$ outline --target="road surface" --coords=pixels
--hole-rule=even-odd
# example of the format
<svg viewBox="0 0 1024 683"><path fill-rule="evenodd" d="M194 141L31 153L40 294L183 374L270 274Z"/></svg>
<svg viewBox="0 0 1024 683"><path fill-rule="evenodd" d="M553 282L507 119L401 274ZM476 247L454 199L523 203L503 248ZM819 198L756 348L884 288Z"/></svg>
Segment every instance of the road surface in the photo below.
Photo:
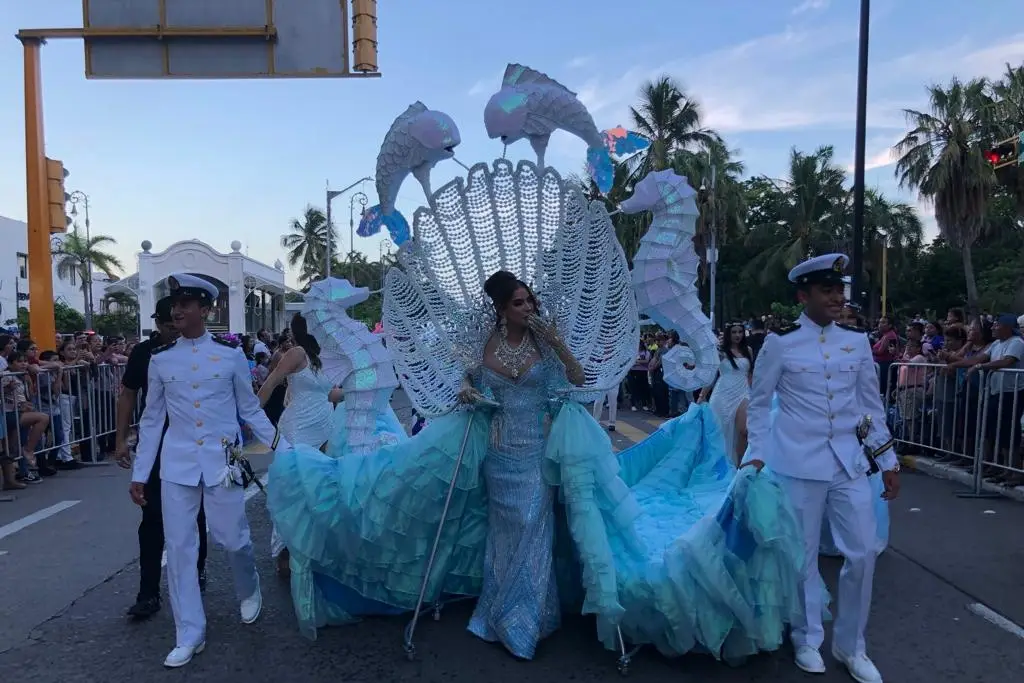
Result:
<svg viewBox="0 0 1024 683"><path fill-rule="evenodd" d="M0 681L46 683L172 681L233 683L488 682L582 683L616 680L615 656L595 643L592 621L568 617L560 631L541 645L535 662L516 662L501 647L480 642L464 630L472 606L465 604L447 607L440 622L427 618L418 630L418 659L410 664L401 653L403 619L371 619L354 626L323 631L317 642L306 641L296 633L287 586L276 580L268 553L270 528L261 494L249 500L249 513L264 580L264 613L253 626L240 625L227 566L220 551L211 551L206 602L209 620L207 650L182 671L164 671L160 663L173 644L173 627L169 607L146 623L130 623L123 614L137 593L137 511L127 498L127 473L109 464L61 474L18 494L15 502L0 503ZM1019 584L1024 560L1024 505L1007 500L973 500L954 497L956 484L907 473L902 498L892 506L892 547L879 559L868 650L888 681L899 683L987 683L1024 681L1024 630L1024 593ZM637 682L692 681L732 683L762 681L831 683L852 680L826 655L828 674L813 678L794 669L788 649L730 668L703 655L668 660L647 649L635 656L629 678ZM613 439L621 449L655 429L659 421L643 414L624 413ZM826 579L833 590L840 563L824 560ZM266 455L255 459L258 468L267 466Z"/></svg>

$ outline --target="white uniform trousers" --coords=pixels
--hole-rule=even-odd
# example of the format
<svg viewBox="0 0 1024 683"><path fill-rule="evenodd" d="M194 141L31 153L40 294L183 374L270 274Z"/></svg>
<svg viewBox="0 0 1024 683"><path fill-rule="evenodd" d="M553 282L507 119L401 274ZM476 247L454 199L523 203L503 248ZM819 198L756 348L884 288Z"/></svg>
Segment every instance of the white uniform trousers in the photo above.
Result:
<svg viewBox="0 0 1024 683"><path fill-rule="evenodd" d="M259 586L248 521L245 512L244 490L240 487L206 486L201 483L197 486L187 486L163 480L162 485L162 515L164 527L169 596L176 628L176 647L194 647L205 640L206 621L202 598L199 588L197 567L199 544L198 530L194 521L198 513L201 501L205 506L207 522L212 540L222 546L227 553L232 570L237 596L240 601L253 595Z"/></svg>
<svg viewBox="0 0 1024 683"><path fill-rule="evenodd" d="M836 546L845 559L839 578L837 612L833 632L833 642L838 649L849 656L865 653L866 647L864 636L870 612L877 540L873 495L868 477L864 474L852 480L836 459L833 481L818 481L779 476L794 509L803 533L805 556L802 580L802 619L792 625L791 635L794 647L807 646L820 650L824 640L823 615L825 593L819 571L818 560L822 523L826 515L831 526Z"/></svg>
<svg viewBox="0 0 1024 683"><path fill-rule="evenodd" d="M615 425L617 416L619 387L617 386L609 391L606 396L603 396L594 403L593 410L593 416L595 420L599 422L603 413L603 408L606 400L608 404L608 425Z"/></svg>

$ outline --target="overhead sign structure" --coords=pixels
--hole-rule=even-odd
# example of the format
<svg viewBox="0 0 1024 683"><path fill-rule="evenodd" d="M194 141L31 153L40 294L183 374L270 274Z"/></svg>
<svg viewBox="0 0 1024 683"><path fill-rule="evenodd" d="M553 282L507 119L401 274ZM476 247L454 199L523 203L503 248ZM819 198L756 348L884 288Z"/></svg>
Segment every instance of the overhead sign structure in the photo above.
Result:
<svg viewBox="0 0 1024 683"><path fill-rule="evenodd" d="M37 339L52 339L55 335L49 238L52 231L60 231L59 181L62 169L47 160L43 127L40 50L48 39L84 39L87 78L115 79L216 79L325 77L350 78L377 77L377 29L376 0L83 0L83 27L28 29L17 32L24 49L26 169L29 281L35 304L30 310L30 330Z"/></svg>
<svg viewBox="0 0 1024 683"><path fill-rule="evenodd" d="M87 78L127 79L170 78L203 79L330 77L348 77L368 73L353 73L349 66L349 3L345 0L92 0L84 0L85 62ZM123 35L112 34L90 37L93 31L122 31ZM155 30L158 34L146 36L133 35L130 31ZM374 43L376 27L373 20Z"/></svg>

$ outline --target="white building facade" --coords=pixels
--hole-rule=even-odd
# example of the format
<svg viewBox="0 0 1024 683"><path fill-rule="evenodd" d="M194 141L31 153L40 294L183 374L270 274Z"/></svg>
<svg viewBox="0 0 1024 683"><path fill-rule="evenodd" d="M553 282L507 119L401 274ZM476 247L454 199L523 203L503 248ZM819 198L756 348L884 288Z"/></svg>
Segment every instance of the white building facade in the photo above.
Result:
<svg viewBox="0 0 1024 683"><path fill-rule="evenodd" d="M221 253L200 240L187 240L173 244L161 252L153 252L151 241L142 242L142 250L138 255L138 272L115 282L104 283L104 294L127 292L138 299L143 334L148 334L151 323L149 316L155 308L156 301L168 294L167 277L175 273L187 273L205 278L218 287L220 295L207 323L208 328L213 332L254 333L261 329L282 330L285 323L285 275L281 261L268 266L241 253L242 244L236 240L231 243L229 253Z"/></svg>
<svg viewBox="0 0 1024 683"><path fill-rule="evenodd" d="M7 321L16 319L18 308L31 309L31 294L28 281L27 224L22 221L0 216L0 238L4 247L0 252L0 325L9 326ZM78 272L72 272L67 280L57 276L57 259L53 258L53 290L54 300L65 304L81 313L85 313L84 295ZM103 288L107 282L93 282L94 307L98 307L103 295ZM51 242L59 242L62 236L54 235Z"/></svg>

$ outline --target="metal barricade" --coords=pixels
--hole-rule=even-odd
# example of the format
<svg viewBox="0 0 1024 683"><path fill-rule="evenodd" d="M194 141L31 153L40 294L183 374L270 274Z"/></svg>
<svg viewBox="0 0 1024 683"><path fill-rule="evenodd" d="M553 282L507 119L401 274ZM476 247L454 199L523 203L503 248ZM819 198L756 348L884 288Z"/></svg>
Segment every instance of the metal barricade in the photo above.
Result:
<svg viewBox="0 0 1024 683"><path fill-rule="evenodd" d="M965 496L986 496L984 482L993 477L998 480L1024 475L1021 466L1021 415L1024 409L1024 372L1018 370L980 371L929 363L893 362L889 369L888 390L885 399L887 421L900 453L923 454L973 475L973 488Z"/></svg>
<svg viewBox="0 0 1024 683"><path fill-rule="evenodd" d="M983 395L978 419L979 425L978 448L973 466L974 482L974 494L981 495L986 481L993 484L1015 486L1024 485L1024 466L1022 462L1022 415L1024 411L1024 371L1016 369L1002 369L983 373Z"/></svg>
<svg viewBox="0 0 1024 683"><path fill-rule="evenodd" d="M0 375L0 403L3 407L4 418L0 428L0 457L5 463L15 461L22 472L41 456L55 454L60 461L72 461L76 450L84 462L97 462L115 449L117 402L124 370L124 365L96 364L75 364L55 365L45 361L26 370L9 368ZM140 411L136 406L132 422L136 422Z"/></svg>

